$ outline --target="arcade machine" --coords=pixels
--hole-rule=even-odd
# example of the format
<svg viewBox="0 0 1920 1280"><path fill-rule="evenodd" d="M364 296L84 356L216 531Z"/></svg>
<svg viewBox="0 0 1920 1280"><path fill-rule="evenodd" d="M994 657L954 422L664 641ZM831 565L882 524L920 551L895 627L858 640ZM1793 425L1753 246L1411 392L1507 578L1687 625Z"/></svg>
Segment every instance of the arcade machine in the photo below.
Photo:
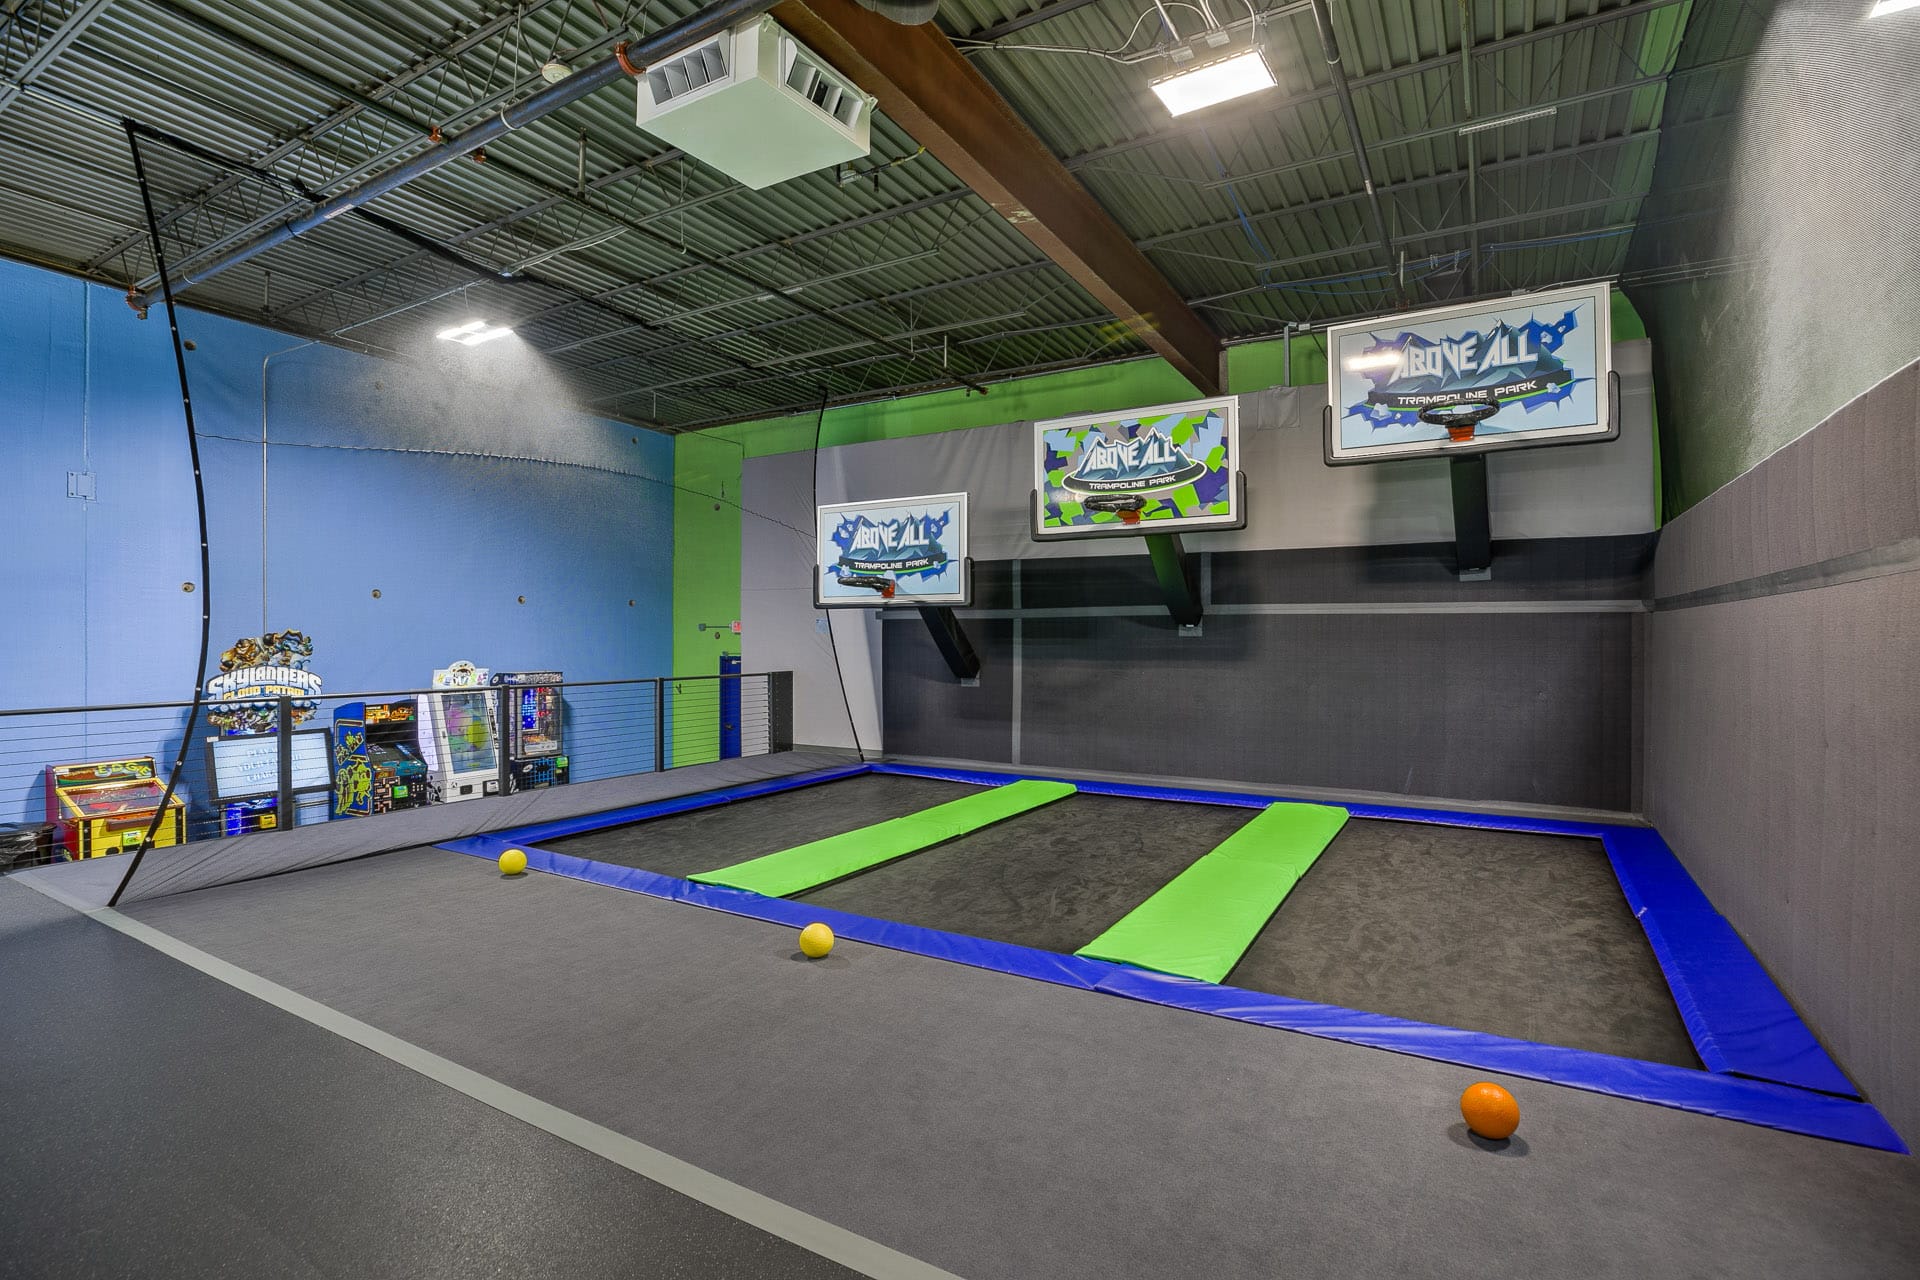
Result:
<svg viewBox="0 0 1920 1280"><path fill-rule="evenodd" d="M219 809L222 835L232 836L277 829L286 822L279 810L280 770L278 733L241 734L206 738L207 770L213 802ZM288 791L294 799L292 824L304 825L328 819L326 794L332 787L326 731L317 729L292 733L293 747Z"/></svg>
<svg viewBox="0 0 1920 1280"><path fill-rule="evenodd" d="M562 724L563 720L562 673L551 671L493 674L492 681L504 699L503 716L510 791L521 791L565 784L568 780L569 760L563 753Z"/></svg>
<svg viewBox="0 0 1920 1280"><path fill-rule="evenodd" d="M165 793L165 782L157 778L152 756L116 761L47 767L45 787L46 817L55 826L55 840L69 860L98 857L138 848ZM155 848L187 842L185 804L177 793L168 803L166 816L153 836Z"/></svg>
<svg viewBox="0 0 1920 1280"><path fill-rule="evenodd" d="M383 702L342 704L335 710L333 720L333 759L335 779L334 817L356 817L427 805L432 801L432 781L419 747L419 705L412 697Z"/></svg>
<svg viewBox="0 0 1920 1280"><path fill-rule="evenodd" d="M433 673L432 688L443 691L424 696L429 729L422 742L440 801L449 802L498 794L500 783L495 724L496 694L487 687L488 671L463 660Z"/></svg>

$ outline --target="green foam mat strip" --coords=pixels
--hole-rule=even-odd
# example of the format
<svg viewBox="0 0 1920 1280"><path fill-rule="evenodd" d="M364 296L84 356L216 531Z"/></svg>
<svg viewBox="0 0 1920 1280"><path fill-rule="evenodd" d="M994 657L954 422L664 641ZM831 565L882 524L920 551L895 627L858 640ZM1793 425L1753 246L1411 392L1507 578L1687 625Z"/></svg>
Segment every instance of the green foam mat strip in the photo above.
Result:
<svg viewBox="0 0 1920 1280"><path fill-rule="evenodd" d="M1307 872L1348 819L1348 810L1334 806L1276 802L1272 804L1076 954L1217 983L1225 978L1302 876Z"/></svg>
<svg viewBox="0 0 1920 1280"><path fill-rule="evenodd" d="M772 897L784 897L834 881L1064 798L1077 790L1071 783L1023 779L911 814L690 877L693 881L748 890Z"/></svg>

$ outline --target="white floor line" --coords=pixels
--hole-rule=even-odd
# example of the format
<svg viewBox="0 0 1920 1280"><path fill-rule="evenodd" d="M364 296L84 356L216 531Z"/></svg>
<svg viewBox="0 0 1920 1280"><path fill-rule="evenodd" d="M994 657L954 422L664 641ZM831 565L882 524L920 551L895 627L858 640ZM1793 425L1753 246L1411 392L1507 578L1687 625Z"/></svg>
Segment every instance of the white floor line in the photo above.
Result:
<svg viewBox="0 0 1920 1280"><path fill-rule="evenodd" d="M315 1001L109 908L89 908L48 884L28 882L35 890L224 983L511 1116L725 1214L875 1280L960 1280L950 1273L754 1191L502 1083Z"/></svg>

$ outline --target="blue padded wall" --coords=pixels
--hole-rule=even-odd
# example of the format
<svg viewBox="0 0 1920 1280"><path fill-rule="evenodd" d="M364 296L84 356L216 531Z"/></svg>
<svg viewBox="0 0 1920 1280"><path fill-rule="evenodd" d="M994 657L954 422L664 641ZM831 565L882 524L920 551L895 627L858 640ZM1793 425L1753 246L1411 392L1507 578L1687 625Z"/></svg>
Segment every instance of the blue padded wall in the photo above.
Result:
<svg viewBox="0 0 1920 1280"><path fill-rule="evenodd" d="M363 356L202 313L181 312L211 517L215 651L265 628L298 627L315 639L314 665L330 692L423 686L435 667L463 657L498 669L560 668L573 680L664 674L670 667L672 450L669 438L566 409L536 359L515 339L483 349L422 348L424 367ZM202 599L181 586L200 577L192 484L171 350L161 309L139 322L114 291L0 260L0 483L5 493L9 633L0 673L0 708L188 699ZM38 816L37 767L51 761L8 761L0 765L0 821ZM92 473L95 498L68 497L68 472ZM179 729L158 723L150 751L174 750ZM576 777L596 774L584 758Z"/></svg>

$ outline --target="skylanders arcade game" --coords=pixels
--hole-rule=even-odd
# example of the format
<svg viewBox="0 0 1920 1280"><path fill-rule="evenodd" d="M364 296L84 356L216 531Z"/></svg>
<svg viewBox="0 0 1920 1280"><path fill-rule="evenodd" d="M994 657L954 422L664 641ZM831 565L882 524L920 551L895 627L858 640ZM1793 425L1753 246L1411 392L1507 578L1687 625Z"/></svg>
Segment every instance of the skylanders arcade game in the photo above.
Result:
<svg viewBox="0 0 1920 1280"><path fill-rule="evenodd" d="M333 714L333 756L335 783L334 817L356 817L427 805L432 801L432 782L419 745L419 706L413 698L383 702L342 704Z"/></svg>
<svg viewBox="0 0 1920 1280"><path fill-rule="evenodd" d="M506 748L511 790L518 791L561 785L568 781L569 761L563 750L563 724L562 673L553 671L496 673L491 679L505 701Z"/></svg>

